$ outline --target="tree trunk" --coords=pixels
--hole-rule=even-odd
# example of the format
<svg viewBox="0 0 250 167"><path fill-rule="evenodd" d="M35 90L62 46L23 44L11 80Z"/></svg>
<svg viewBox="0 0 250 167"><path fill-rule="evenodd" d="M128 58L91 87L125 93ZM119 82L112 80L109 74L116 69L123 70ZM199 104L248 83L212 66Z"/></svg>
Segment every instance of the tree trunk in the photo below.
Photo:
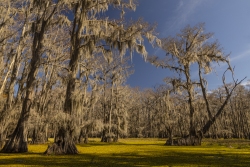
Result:
<svg viewBox="0 0 250 167"><path fill-rule="evenodd" d="M1 152L8 153L21 153L26 152L28 151L27 142L27 130L26 125L29 117L29 113L31 105L31 101L28 97L30 96L27 96L24 101L23 104L22 112L20 118L16 127L13 134L12 133L11 139L7 141L7 142L1 151Z"/></svg>
<svg viewBox="0 0 250 167"><path fill-rule="evenodd" d="M88 131L85 135L84 142L86 145L88 142Z"/></svg>
<svg viewBox="0 0 250 167"><path fill-rule="evenodd" d="M73 136L72 136L75 131L75 126L73 117L76 111L75 112L75 107L73 104L74 99L73 94L75 90L77 77L78 67L78 63L80 56L81 36L82 24L81 15L86 11L80 10L83 4L79 2L75 4L74 11L75 13L71 35L71 44L70 57L69 68L70 70L68 78L69 79L67 84L65 101L64 104L64 112L70 120L65 120L66 124L62 122L61 128L60 126L53 145L52 146L48 146L47 151L46 149L45 154L78 154L78 151L75 144Z"/></svg>
<svg viewBox="0 0 250 167"><path fill-rule="evenodd" d="M81 140L84 135L83 127L82 129L81 127L80 133L78 139L78 143L81 143L82 140Z"/></svg>
<svg viewBox="0 0 250 167"><path fill-rule="evenodd" d="M44 153L45 154L78 154L78 150L77 149L74 141L72 136L73 136L74 129L72 129L72 122L70 121L69 120L66 124L66 126L61 126L58 132L54 142L51 146L50 144L47 149Z"/></svg>
<svg viewBox="0 0 250 167"><path fill-rule="evenodd" d="M170 139L167 140L165 145L172 145L170 146L174 145L173 138L173 128L169 126L167 129L168 134L168 138Z"/></svg>
<svg viewBox="0 0 250 167"><path fill-rule="evenodd" d="M120 124L120 119L118 115L117 116L117 127L116 136L115 136L113 141L116 142L118 142L119 138ZM119 110L118 108L118 112L119 114Z"/></svg>
<svg viewBox="0 0 250 167"><path fill-rule="evenodd" d="M14 132L12 135L11 139L7 142L2 150L2 152L26 152L28 151L27 144L27 129L25 125L26 125L29 117L30 112L30 108L33 100L34 84L36 80L37 71L39 67L41 51L43 47L42 44L44 37L45 30L47 26L48 20L44 20L44 16L43 14L43 18L37 18L35 28L33 32L34 36L33 38L32 49L32 55L30 63L30 68L26 82L26 95L24 101L23 100L22 110L18 123ZM40 27L39 23L41 23Z"/></svg>
<svg viewBox="0 0 250 167"><path fill-rule="evenodd" d="M84 143L87 144L88 142L88 140L89 128L87 125L85 128L81 128L79 137L78 138L78 143L81 143L81 138L84 137Z"/></svg>
<svg viewBox="0 0 250 167"><path fill-rule="evenodd" d="M47 142L48 141L46 133L46 127L42 125L35 127L33 131L32 138L32 144L43 144Z"/></svg>
<svg viewBox="0 0 250 167"><path fill-rule="evenodd" d="M105 127L102 132L101 142L107 142L107 139Z"/></svg>
<svg viewBox="0 0 250 167"><path fill-rule="evenodd" d="M2 127L0 131L0 133L3 133L8 125L10 121L11 120L7 118L9 117L10 118L16 110L15 109L15 104L13 107L14 97L14 87L18 72L18 67L20 63L20 58L22 50L21 43L23 41L24 37L26 23L26 19L22 30L22 34L20 38L16 53L15 54L10 65L9 66L9 70L7 74L6 73L6 78L8 77L8 73L12 72L11 73L9 85L8 89L7 87L8 93L7 98L3 109L1 112L0 120L0 124ZM1 88L0 93L1 94L3 90L2 90L5 86L5 84L3 83ZM1 135L1 138L3 138L4 135ZM0 145L0 150L2 147L0 143ZM5 144L3 141L2 144ZM5 139L1 139L1 141Z"/></svg>
<svg viewBox="0 0 250 167"><path fill-rule="evenodd" d="M4 132L0 133L0 149L2 149L5 144L6 138L6 132L2 131Z"/></svg>
<svg viewBox="0 0 250 167"><path fill-rule="evenodd" d="M194 146L201 145L201 143L202 137L198 135L194 136L187 136L183 138L174 139L172 140L173 141L167 140L165 145L183 146Z"/></svg>
<svg viewBox="0 0 250 167"><path fill-rule="evenodd" d="M75 145L75 143L72 135L75 131L75 127L74 120L73 116L75 112L75 107L73 104L74 99L73 94L75 90L76 83L77 65L78 57L78 53L75 53L72 57L70 64L72 73L70 75L70 79L67 85L66 95L64 107L64 111L67 116L70 120L66 120L66 128L63 122L60 128L59 126L59 130L55 141L53 145L52 146L48 146L47 151L46 149L45 154L78 154L78 151Z"/></svg>
<svg viewBox="0 0 250 167"><path fill-rule="evenodd" d="M173 145L182 146L180 145L190 146L201 145L202 135L204 133L199 132L198 134L196 131L194 121L194 115L195 111L194 102L194 88L191 81L190 76L190 72L189 66L184 66L185 70L186 79L187 85L188 100L189 110L189 116L190 122L189 131L189 135L182 138L174 139L170 135L170 139L166 141L166 144L164 145Z"/></svg>

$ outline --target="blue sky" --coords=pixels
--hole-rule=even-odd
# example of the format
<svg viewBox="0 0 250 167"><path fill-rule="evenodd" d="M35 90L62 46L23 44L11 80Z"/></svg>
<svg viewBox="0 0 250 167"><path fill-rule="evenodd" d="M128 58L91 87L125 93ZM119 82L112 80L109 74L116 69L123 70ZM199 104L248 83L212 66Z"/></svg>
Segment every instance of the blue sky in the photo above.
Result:
<svg viewBox="0 0 250 167"><path fill-rule="evenodd" d="M138 0L139 4L135 12L131 11L126 13L126 18L136 20L140 17L144 18L144 21L151 23L158 23L157 30L160 38L164 37L173 36L177 33L188 24L192 26L202 22L205 23L206 32L214 32L214 40L218 39L226 54L230 54L231 65L235 68L235 79L241 79L246 76L250 79L249 71L250 73L250 0ZM163 78L172 74L166 69L158 69L146 62L144 60L140 55L134 54L133 61L135 73L128 79L127 83L133 87L150 88L163 83ZM216 66L217 73L213 73L207 76L209 87L210 90L222 85L221 78L221 74L226 68L223 64L220 66ZM147 50L150 56L151 55L155 54L163 57L164 53L160 49L148 47ZM228 77L228 82L232 79ZM247 81L245 79L244 85Z"/></svg>

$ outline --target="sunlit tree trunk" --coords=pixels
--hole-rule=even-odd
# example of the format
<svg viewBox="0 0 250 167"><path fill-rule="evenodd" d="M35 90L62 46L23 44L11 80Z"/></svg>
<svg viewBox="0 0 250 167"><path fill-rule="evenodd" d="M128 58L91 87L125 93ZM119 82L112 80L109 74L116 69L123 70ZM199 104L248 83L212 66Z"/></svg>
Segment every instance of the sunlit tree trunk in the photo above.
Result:
<svg viewBox="0 0 250 167"><path fill-rule="evenodd" d="M55 11L54 9L51 14L46 18L45 18L47 10L50 4L50 2L45 3L47 4L33 4L35 9L35 7L41 7L40 9L43 14L40 18L37 15L36 21L33 26L33 30L32 32L33 36L32 47L32 56L30 62L30 69L28 73L26 84L26 93L25 97L23 101L21 115L19 119L18 123L12 135L10 140L6 143L2 150L2 152L26 152L28 151L27 142L27 122L29 118L31 106L34 99L33 95L37 72L39 67L40 59L41 53L42 55L43 43L44 35L48 26L49 22L53 15ZM26 10L30 10L29 6ZM39 6L34 6L37 5Z"/></svg>

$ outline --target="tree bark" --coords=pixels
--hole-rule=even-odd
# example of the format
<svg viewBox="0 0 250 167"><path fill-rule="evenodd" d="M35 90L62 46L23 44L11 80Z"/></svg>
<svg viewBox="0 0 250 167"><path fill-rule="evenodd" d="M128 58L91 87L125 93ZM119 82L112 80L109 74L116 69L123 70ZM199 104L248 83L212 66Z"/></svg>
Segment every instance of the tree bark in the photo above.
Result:
<svg viewBox="0 0 250 167"><path fill-rule="evenodd" d="M32 144L43 144L47 142L48 140L46 133L46 126L48 125L39 125L41 126L36 126L33 131L32 138Z"/></svg>
<svg viewBox="0 0 250 167"><path fill-rule="evenodd" d="M45 18L45 14L43 14L41 18L36 17L36 24L34 24L33 35L34 35L33 39L32 48L32 57L30 63L30 68L27 79L26 84L26 95L23 102L22 107L22 111L17 125L14 132L11 137L11 139L7 142L2 150L2 152L26 152L28 151L27 142L27 127L26 127L30 112L30 110L33 100L34 87L36 79L37 71L39 67L41 51L42 51L43 46L42 41L43 43L44 36L46 29L48 26L48 22L51 17L47 18L47 21ZM43 12L43 13L47 13L46 7ZM53 15L55 11L53 11L50 16L52 16Z"/></svg>
<svg viewBox="0 0 250 167"><path fill-rule="evenodd" d="M9 73L11 72L9 87L7 88L8 92L7 98L3 109L1 113L0 120L0 125L2 126L0 132L1 133L3 133L8 125L8 121L9 122L11 121L6 117L10 117L16 110L14 109L15 105L13 107L14 97L14 87L18 72L18 67L20 63L20 59L21 53L23 48L21 46L24 39L24 34L26 30L25 29L27 21L27 17L26 16L22 30L21 36L19 42L18 41L18 46L12 60L11 64L9 65L9 69L4 80L6 80L8 76ZM1 94L6 85L3 83L1 88L0 93ZM4 135L0 136L2 137L1 141L4 140L3 137ZM2 148L1 146L0 149ZM27 13L26 14L27 16Z"/></svg>
<svg viewBox="0 0 250 167"><path fill-rule="evenodd" d="M55 139L55 142L51 145L49 145L47 149L44 153L45 154L77 154L78 152L77 148L76 147L75 143L72 136L73 136L74 130L73 128L72 130L72 122L70 121L69 120L66 124L66 126L61 126L59 130Z"/></svg>
<svg viewBox="0 0 250 167"><path fill-rule="evenodd" d="M75 5L74 10L74 17L73 26L71 34L71 48L70 52L69 73L69 79L67 84L65 101L64 104L64 111L67 116L70 120L65 120L67 125L63 124L59 127L58 133L55 140L53 145L52 146L48 146L47 151L46 149L45 154L78 154L78 150L77 149L72 135L75 130L75 125L72 121L74 122L73 117L75 113L75 108L73 104L74 99L73 94L75 90L77 77L78 63L80 55L81 38L81 34L83 18L82 18L85 11L83 9L83 2L78 1Z"/></svg>
<svg viewBox="0 0 250 167"><path fill-rule="evenodd" d="M22 111L21 116L15 129L13 135L12 133L11 139L8 140L5 145L1 151L1 152L8 153L21 153L26 152L28 151L27 142L27 127L26 127L29 116L29 113L31 105L31 101L30 99L26 97L23 103Z"/></svg>

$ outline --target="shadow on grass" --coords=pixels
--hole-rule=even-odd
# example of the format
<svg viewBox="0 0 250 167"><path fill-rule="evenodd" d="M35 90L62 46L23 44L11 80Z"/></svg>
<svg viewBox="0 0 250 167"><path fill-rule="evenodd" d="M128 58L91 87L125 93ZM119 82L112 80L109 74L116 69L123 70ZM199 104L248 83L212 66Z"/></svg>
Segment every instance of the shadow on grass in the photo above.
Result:
<svg viewBox="0 0 250 167"><path fill-rule="evenodd" d="M119 145L123 146L127 145L128 146L161 146L164 144L160 143L149 144L145 143L146 144L138 143L135 144L131 143L115 142L108 143L102 142L92 142L94 143L82 144L77 145L81 147L85 147L100 146L115 145Z"/></svg>
<svg viewBox="0 0 250 167"><path fill-rule="evenodd" d="M101 154L90 154L68 155L56 155L48 156L41 154L32 153L22 154L0 154L0 166L12 166L16 165L27 166L47 166L62 167L95 166L97 167L102 166L106 166L110 167L115 166L123 167L148 166L249 166L250 164L249 153L238 154L228 153L224 154L216 153L189 153L170 151L160 153L147 151L142 154L136 153L123 153Z"/></svg>

